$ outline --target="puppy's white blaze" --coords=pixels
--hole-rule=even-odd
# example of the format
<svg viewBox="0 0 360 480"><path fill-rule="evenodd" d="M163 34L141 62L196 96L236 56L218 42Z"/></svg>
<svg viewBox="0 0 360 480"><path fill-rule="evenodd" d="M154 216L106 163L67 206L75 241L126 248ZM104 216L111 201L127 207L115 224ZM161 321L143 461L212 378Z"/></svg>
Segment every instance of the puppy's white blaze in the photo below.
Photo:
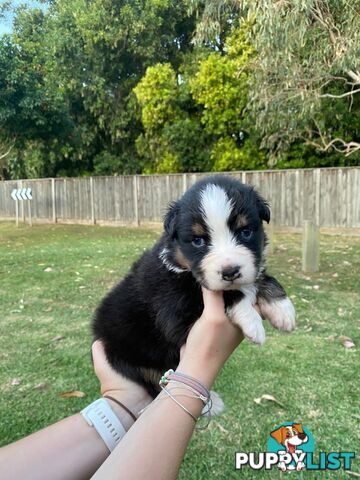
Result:
<svg viewBox="0 0 360 480"><path fill-rule="evenodd" d="M283 299L267 302L260 297L258 302L261 312L264 318L268 319L273 326L278 329L290 332L295 328L296 313L293 304L290 299L287 297Z"/></svg>
<svg viewBox="0 0 360 480"><path fill-rule="evenodd" d="M210 183L200 194L200 207L204 215L204 219L211 233L212 244L218 243L228 244L229 242L235 244L233 236L227 224L227 220L229 219L233 206L232 202L228 197L226 192L220 187Z"/></svg>
<svg viewBox="0 0 360 480"><path fill-rule="evenodd" d="M217 392L213 391L210 391L211 404L210 415L211 416L217 416L221 414L223 412L224 408L224 403L220 396ZM204 406L202 413L206 413L207 411L207 406Z"/></svg>
<svg viewBox="0 0 360 480"><path fill-rule="evenodd" d="M247 338L257 344L262 345L265 341L265 331L263 326L261 317L257 312L253 306L256 300L257 290L255 286L242 286L241 289L245 296L240 302L227 309L227 313L230 319L235 325L239 326Z"/></svg>
<svg viewBox="0 0 360 480"><path fill-rule="evenodd" d="M254 255L249 249L242 245L237 244L236 240L227 223L233 208L233 203L224 189L217 185L209 184L200 194L200 208L210 233L210 241L209 252L203 259L201 263L201 269L205 274L205 278L208 288L215 290L234 289L238 289L240 285L254 282L256 277L256 272ZM242 277L231 283L227 282L222 279L222 272L224 268L239 265Z"/></svg>

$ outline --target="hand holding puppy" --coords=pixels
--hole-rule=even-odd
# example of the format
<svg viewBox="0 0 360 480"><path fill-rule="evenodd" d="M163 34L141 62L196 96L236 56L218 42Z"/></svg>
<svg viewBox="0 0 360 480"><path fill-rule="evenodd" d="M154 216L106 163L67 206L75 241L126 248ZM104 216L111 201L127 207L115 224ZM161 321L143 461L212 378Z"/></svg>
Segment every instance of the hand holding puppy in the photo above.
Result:
<svg viewBox="0 0 360 480"><path fill-rule="evenodd" d="M179 371L186 373L196 378L210 388L223 365L235 349L244 338L240 329L231 323L228 317L226 316L222 291L212 291L202 288L202 292L204 304L204 309L201 316L192 327L187 338L185 345L181 348L180 355Z"/></svg>

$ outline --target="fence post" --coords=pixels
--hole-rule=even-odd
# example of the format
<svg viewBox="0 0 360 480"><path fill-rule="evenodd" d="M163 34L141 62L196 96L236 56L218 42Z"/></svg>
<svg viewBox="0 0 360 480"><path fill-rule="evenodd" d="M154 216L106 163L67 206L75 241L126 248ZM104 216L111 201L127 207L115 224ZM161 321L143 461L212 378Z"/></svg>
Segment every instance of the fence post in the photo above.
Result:
<svg viewBox="0 0 360 480"><path fill-rule="evenodd" d="M302 270L305 272L317 272L319 269L319 227L315 223L308 220L305 220L303 224L302 252Z"/></svg>
<svg viewBox="0 0 360 480"><path fill-rule="evenodd" d="M94 197L94 185L93 178L91 175L90 180L90 196L91 214L91 220L92 224L95 224L96 222L95 216Z"/></svg>
<svg viewBox="0 0 360 480"><path fill-rule="evenodd" d="M138 179L137 175L134 175L133 180L133 191L134 211L134 215L135 225L138 226L139 226L140 222L139 221L138 199Z"/></svg>
<svg viewBox="0 0 360 480"><path fill-rule="evenodd" d="M319 168L314 170L315 180L315 219L316 225L320 226L320 183L321 177L320 179L321 173L321 168L320 170Z"/></svg>
<svg viewBox="0 0 360 480"><path fill-rule="evenodd" d="M55 179L53 178L51 178L51 185L52 203L52 219L53 223L55 223L57 222L56 213L56 206L55 187Z"/></svg>

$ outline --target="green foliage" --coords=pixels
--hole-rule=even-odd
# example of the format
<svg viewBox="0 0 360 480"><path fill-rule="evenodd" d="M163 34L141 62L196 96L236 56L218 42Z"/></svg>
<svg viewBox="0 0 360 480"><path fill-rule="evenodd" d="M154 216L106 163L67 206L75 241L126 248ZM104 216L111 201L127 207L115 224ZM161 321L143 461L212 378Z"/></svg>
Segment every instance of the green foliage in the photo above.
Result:
<svg viewBox="0 0 360 480"><path fill-rule="evenodd" d="M225 45L226 55L215 53L210 54L207 59L201 62L199 70L195 77L190 82L192 94L196 102L203 106L202 122L209 133L220 136L225 135L238 134L244 121L244 110L246 106L250 75L250 64L254 51L245 38L246 28L236 29L231 36L227 39Z"/></svg>
<svg viewBox="0 0 360 480"><path fill-rule="evenodd" d="M145 129L151 132L155 132L179 113L177 111L176 99L177 89L176 74L170 64L159 64L148 68L145 75L139 84L135 87L134 91L142 108L142 122Z"/></svg>
<svg viewBox="0 0 360 480"><path fill-rule="evenodd" d="M22 130L28 139L36 142L39 166L34 169L39 172L51 171L54 176L60 171L69 174L81 174L92 171L118 173L141 172L141 166L135 147L135 140L141 132L140 113L132 91L148 66L161 61L178 65L183 54L192 47L190 42L194 20L187 15L185 5L167 0L95 0L91 3L84 0L52 2L45 11L21 7L17 10L11 43L24 61L22 66L36 82L36 89L28 82L23 87L33 102L22 103L20 98L15 99L16 108L32 109L33 115L42 111L38 102L49 98L55 106L60 105L72 129L64 136L65 128L58 119L55 123L54 134L62 145L52 153L58 155L58 163L51 169L46 164L53 164L50 156L51 138L33 131L34 123L30 118L31 128L26 124ZM17 153L17 164L29 161L36 153L23 156L25 145ZM6 117L6 125L17 137L21 130L18 124L14 130ZM33 166L21 169L27 175L34 171ZM43 124L48 129L52 124L47 117ZM52 120L56 112L51 111L48 115ZM0 55L7 50L1 44ZM41 136L44 146L40 147L38 143ZM39 127L43 114L35 125ZM64 149L70 157L62 155ZM37 96L33 99L34 89ZM0 70L0 82L3 75Z"/></svg>
<svg viewBox="0 0 360 480"><path fill-rule="evenodd" d="M255 20L249 36L258 54L253 67L253 77L247 106L252 114L252 119L264 147L270 149L270 160L272 164L287 155L293 144L303 143L313 147L303 151L315 153L322 159L319 165L348 164L359 164L360 139L359 118L360 63L359 56L360 34L360 17L357 13L360 7L360 0L304 0L300 2L274 2L270 0L247 0L240 2L232 0L190 0L192 10L200 13L200 20L197 25L197 42L208 42L211 37L218 36L221 30L221 19L228 17L230 13L242 21L251 18ZM329 101L329 89L334 97Z"/></svg>
<svg viewBox="0 0 360 480"><path fill-rule="evenodd" d="M170 64L159 64L148 68L145 75L134 90L142 110L142 121L145 133L139 136L136 143L139 155L144 159L146 173L159 173L189 171L196 171L204 167L209 158L205 142L206 134L200 124L196 114L189 111L189 107L193 103L191 98L189 89L184 78L179 83L174 70Z"/></svg>
<svg viewBox="0 0 360 480"><path fill-rule="evenodd" d="M205 50L198 54L188 55L184 60L183 67L177 76L171 64L160 64L148 68L145 75L134 90L142 110L142 122L145 133L138 138L137 143L138 152L145 160L148 172L214 170L218 171L257 168L265 168L265 155L258 152L255 139L247 132L246 126L248 122L246 111L248 91L251 78L251 63L254 57L254 50L246 39L248 24L239 28L234 28L232 34L225 40L222 53Z"/></svg>
<svg viewBox="0 0 360 480"><path fill-rule="evenodd" d="M246 140L240 148L233 138L225 137L217 141L214 145L212 152L213 165L212 170L217 171L248 170L265 169L267 166L265 153L260 151L250 140Z"/></svg>
<svg viewBox="0 0 360 480"><path fill-rule="evenodd" d="M15 8L13 34L0 36L0 176L22 177L72 175L198 171L316 166L358 165L360 161L359 43L360 17L353 14L360 2L313 0L277 3L271 1L191 0L176 2L169 0L59 0L48 2L45 9L27 7L23 4ZM8 11L11 0L0 5L0 17Z"/></svg>

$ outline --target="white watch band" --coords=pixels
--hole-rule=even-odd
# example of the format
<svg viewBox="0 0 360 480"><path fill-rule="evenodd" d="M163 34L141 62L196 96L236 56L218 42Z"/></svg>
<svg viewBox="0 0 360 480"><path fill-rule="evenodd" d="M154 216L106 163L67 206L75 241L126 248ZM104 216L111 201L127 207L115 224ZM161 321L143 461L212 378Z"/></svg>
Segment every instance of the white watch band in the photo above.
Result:
<svg viewBox="0 0 360 480"><path fill-rule="evenodd" d="M108 403L105 399L102 398L95 401L86 407L80 412L89 425L94 427L108 448L110 452L112 452L126 432L120 421L113 411Z"/></svg>

